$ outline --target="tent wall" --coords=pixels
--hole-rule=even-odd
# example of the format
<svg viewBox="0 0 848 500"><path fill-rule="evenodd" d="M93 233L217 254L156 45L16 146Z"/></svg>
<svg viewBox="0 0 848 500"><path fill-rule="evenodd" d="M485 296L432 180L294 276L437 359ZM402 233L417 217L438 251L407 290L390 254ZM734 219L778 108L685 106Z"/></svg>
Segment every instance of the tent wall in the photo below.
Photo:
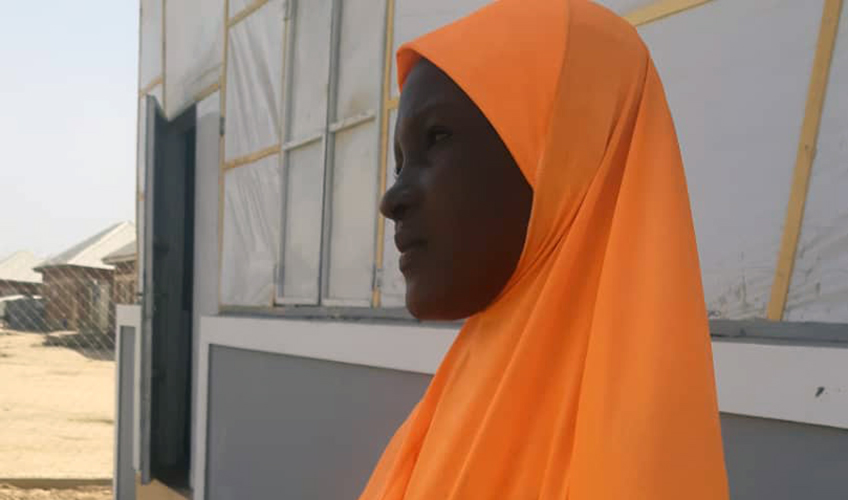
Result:
<svg viewBox="0 0 848 500"><path fill-rule="evenodd" d="M223 18L224 0L181 0L165 2L164 75L165 90L168 98L165 108L167 117L175 117L197 100L197 96L209 88L218 84L220 77L220 70L223 60Z"/></svg>
<svg viewBox="0 0 848 500"><path fill-rule="evenodd" d="M274 292L273 280L275 261L278 251L278 237L279 219L282 212L280 205L281 200L279 166L279 155L272 155L238 169L227 171L225 175L224 232L238 237L225 238L222 252L221 299L231 305L271 305ZM243 257L249 255L249 260Z"/></svg>
<svg viewBox="0 0 848 500"><path fill-rule="evenodd" d="M376 202L391 180L391 147L397 92L393 53L400 44L481 6L486 0L419 2L412 0L303 1L141 0L139 81L140 95L156 95L169 117L220 88L224 130L219 225L222 252L220 305L262 308L288 304L401 307L403 283L394 263L397 257L391 241L391 225L376 214ZM607 0L599 2L637 22L662 75L676 123L688 176L708 309L714 319L764 318L775 287L779 255L785 250L786 211L796 166L796 156L824 8L834 0L795 2L790 0L694 1ZM848 185L844 163L848 100L832 89L848 86L848 30L843 8L812 172L784 314L792 321L844 322L848 316L848 254L843 243L848 233L848 210L839 196ZM253 196L234 184L248 175L229 172L241 168L261 170L282 197L282 205L266 202L249 216L266 222L222 227L234 222L235 192ZM243 260L259 262L248 281L232 267ZM144 115L139 113L139 165L144 165ZM139 200L144 194L143 175L139 175ZM253 290L244 290L244 282L256 283Z"/></svg>
<svg viewBox="0 0 848 500"><path fill-rule="evenodd" d="M790 190L800 125L803 119L806 93L815 50L823 2L819 1L715 1L644 26L639 30L651 49L665 86L678 132L688 180L708 309L711 317L736 319L765 316L780 246L786 205Z"/></svg>
<svg viewBox="0 0 848 500"><path fill-rule="evenodd" d="M845 195L848 191L848 7L843 6L824 105L798 249L788 300L785 319L792 321L848 322L848 203Z"/></svg>

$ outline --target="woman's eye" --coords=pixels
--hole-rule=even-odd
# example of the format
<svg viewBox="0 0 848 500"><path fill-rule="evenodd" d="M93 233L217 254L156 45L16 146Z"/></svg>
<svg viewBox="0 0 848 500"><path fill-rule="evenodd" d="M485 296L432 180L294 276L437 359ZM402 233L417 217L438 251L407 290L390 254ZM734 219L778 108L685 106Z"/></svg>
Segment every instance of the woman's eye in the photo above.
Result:
<svg viewBox="0 0 848 500"><path fill-rule="evenodd" d="M435 144L452 136L449 131L442 129L433 129L428 132L428 142L430 146Z"/></svg>

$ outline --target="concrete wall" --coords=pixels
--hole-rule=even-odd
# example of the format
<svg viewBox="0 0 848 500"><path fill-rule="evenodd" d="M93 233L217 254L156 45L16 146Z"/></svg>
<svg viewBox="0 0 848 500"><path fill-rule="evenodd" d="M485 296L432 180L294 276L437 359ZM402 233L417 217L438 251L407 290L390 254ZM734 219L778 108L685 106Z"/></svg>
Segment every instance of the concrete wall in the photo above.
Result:
<svg viewBox="0 0 848 500"><path fill-rule="evenodd" d="M356 499L386 441L426 388L429 375L224 347L210 347L207 439L206 499L249 498L315 498ZM722 421L733 500L832 500L848 498L848 430L724 414Z"/></svg>

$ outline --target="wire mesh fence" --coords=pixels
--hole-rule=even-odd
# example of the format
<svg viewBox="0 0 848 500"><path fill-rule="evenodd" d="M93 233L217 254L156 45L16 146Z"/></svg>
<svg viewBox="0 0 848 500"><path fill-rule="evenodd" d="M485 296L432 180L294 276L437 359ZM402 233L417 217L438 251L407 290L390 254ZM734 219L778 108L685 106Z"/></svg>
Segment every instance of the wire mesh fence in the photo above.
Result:
<svg viewBox="0 0 848 500"><path fill-rule="evenodd" d="M5 478L108 478L112 475L115 410L115 313L117 304L136 303L136 267L133 257L121 261L92 266L71 265L49 261L31 267L27 282L14 277L0 259L0 482Z"/></svg>

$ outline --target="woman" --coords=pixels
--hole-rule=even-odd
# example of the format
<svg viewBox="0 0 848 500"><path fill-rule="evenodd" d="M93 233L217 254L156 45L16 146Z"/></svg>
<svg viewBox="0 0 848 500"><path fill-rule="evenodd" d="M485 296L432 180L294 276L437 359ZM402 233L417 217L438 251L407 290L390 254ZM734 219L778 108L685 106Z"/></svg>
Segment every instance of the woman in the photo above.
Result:
<svg viewBox="0 0 848 500"><path fill-rule="evenodd" d="M381 211L396 222L396 241L407 286L406 305L415 316L426 319L468 319L423 397L387 447L360 499L364 500L505 499L571 499L722 500L727 494L708 332L686 186L678 146L660 81L647 51L632 27L601 7L581 0L501 0L459 21L401 47L397 57L402 90L396 132L397 181L382 200Z"/></svg>

